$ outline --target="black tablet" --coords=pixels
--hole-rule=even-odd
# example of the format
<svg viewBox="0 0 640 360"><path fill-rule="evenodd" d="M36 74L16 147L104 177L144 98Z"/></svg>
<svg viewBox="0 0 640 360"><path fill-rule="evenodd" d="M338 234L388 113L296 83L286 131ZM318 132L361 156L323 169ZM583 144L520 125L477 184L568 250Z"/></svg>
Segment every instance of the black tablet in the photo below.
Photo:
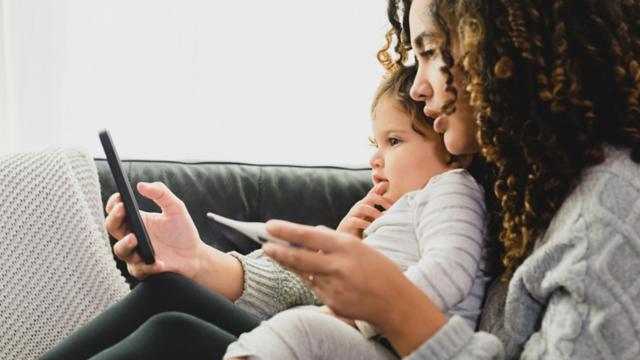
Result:
<svg viewBox="0 0 640 360"><path fill-rule="evenodd" d="M140 254L145 263L150 264L155 263L154 251L145 227L139 213L139 208L128 179L123 172L121 163L112 141L110 134L107 130L101 130L99 135L107 160L121 198L125 208L127 218L137 239L136 251Z"/></svg>

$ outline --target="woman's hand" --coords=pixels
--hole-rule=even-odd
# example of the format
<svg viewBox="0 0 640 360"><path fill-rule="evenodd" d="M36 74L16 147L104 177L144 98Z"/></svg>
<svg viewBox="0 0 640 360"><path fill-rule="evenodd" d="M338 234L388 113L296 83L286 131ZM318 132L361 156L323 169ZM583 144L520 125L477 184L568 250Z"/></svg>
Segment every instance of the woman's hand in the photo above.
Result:
<svg viewBox="0 0 640 360"><path fill-rule="evenodd" d="M376 219L384 213L374 206L378 205L385 209L391 208L392 202L382 196L388 187L388 182L384 181L377 184L369 191L365 197L356 203L354 205L339 224L336 231L338 231L354 235L361 239L363 231Z"/></svg>
<svg viewBox="0 0 640 360"><path fill-rule="evenodd" d="M315 227L295 224L283 221L273 220L267 223L267 230L273 235L303 246L303 248L286 247L267 242L263 247L264 252L290 270L299 275L302 281L313 289L326 305L339 315L351 318L367 320L389 308L396 301L387 296L390 284L404 278L398 267L385 256L364 244L356 236L335 231L323 226Z"/></svg>
<svg viewBox="0 0 640 360"><path fill-rule="evenodd" d="M398 352L404 356L413 351L445 324L447 320L446 316L432 303L430 299L409 281L395 264L381 253L366 245L355 236L338 232L322 226L315 227L302 225L281 221L268 221L267 230L274 236L302 245L303 249L268 243L263 246L264 252L285 267L298 275L304 283L312 289L321 300L339 316L368 321L382 331L390 340Z"/></svg>
<svg viewBox="0 0 640 360"><path fill-rule="evenodd" d="M154 274L169 271L180 273L192 279L199 269L199 259L202 243L196 228L183 202L179 199L161 182L153 183L139 183L136 188L144 196L154 201L161 209L161 213L140 212L155 252L156 262L152 264L146 264L134 249L137 244L137 237L130 231L130 226L125 216L125 209L119 194L115 193L109 199L106 205L107 216L105 222L107 230L117 241L113 248L117 257L126 262L129 273L137 279L142 279Z"/></svg>

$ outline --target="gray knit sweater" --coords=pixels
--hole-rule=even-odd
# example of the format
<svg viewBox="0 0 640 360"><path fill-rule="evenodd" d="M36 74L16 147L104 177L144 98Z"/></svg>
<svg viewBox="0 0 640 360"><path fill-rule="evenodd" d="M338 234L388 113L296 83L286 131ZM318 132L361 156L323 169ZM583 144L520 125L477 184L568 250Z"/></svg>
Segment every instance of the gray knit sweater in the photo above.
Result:
<svg viewBox="0 0 640 360"><path fill-rule="evenodd" d="M506 290L506 300L491 303L501 309L488 325L488 332L473 332L461 318L453 317L442 329L410 355L409 359L500 359L504 358L549 359L640 359L640 225L640 166L629 159L628 152L606 147L606 161L585 171L579 184L561 206L543 237L537 243L534 252L516 271Z"/></svg>
<svg viewBox="0 0 640 360"><path fill-rule="evenodd" d="M244 287L242 295L236 300L236 304L248 312L253 314L262 320L266 320L275 314L295 306L304 305L321 305L320 300L292 273L284 269L260 250L257 250L245 256L235 252L229 253L234 257L238 258L242 264L244 273Z"/></svg>
<svg viewBox="0 0 640 360"><path fill-rule="evenodd" d="M489 332L474 332L460 316L453 316L443 328L407 358L412 359L492 359L513 358L640 359L640 192L640 166L629 159L628 152L606 147L607 161L585 171L579 184L563 204L544 235L537 243L534 253L521 265L505 288L506 294L502 299L489 299L489 307L493 317L484 324ZM264 319L294 305L318 303L318 299L293 276L258 251L246 256L237 255L245 270L245 290L237 304ZM279 282L280 286L273 287L273 282Z"/></svg>

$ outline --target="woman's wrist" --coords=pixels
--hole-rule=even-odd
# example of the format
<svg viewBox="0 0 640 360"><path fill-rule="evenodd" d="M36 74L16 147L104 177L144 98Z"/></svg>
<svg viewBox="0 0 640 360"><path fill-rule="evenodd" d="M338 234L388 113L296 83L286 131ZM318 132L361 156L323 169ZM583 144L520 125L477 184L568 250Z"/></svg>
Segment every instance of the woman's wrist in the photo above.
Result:
<svg viewBox="0 0 640 360"><path fill-rule="evenodd" d="M234 301L241 296L244 284L244 275L242 266L239 260L204 243L202 243L198 252L197 261L197 271L192 279L196 282L232 301Z"/></svg>
<svg viewBox="0 0 640 360"><path fill-rule="evenodd" d="M421 290L416 287L408 279L397 283L392 297L386 307L387 311L381 312L379 318L372 322L389 340L401 356L407 356L418 348L435 334L447 323L448 319Z"/></svg>

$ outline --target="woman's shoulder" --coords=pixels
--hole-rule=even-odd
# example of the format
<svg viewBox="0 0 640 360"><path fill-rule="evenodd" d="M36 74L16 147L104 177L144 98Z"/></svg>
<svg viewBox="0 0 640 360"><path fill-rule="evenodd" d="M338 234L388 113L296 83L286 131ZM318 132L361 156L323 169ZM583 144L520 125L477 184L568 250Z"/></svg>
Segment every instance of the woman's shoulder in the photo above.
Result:
<svg viewBox="0 0 640 360"><path fill-rule="evenodd" d="M605 150L605 161L586 170L576 188L575 195L581 199L584 207L584 212L603 217L611 216L623 221L634 215L639 216L633 210L640 200L640 164L635 162L631 159L629 150L606 145Z"/></svg>
<svg viewBox="0 0 640 360"><path fill-rule="evenodd" d="M632 176L640 174L640 165L632 160L631 155L631 150L625 147L619 147L611 145L604 145L603 147L605 155L605 158L603 162L597 165L591 167L585 170L585 174L587 177L599 174L607 173L624 177L628 175Z"/></svg>
<svg viewBox="0 0 640 360"><path fill-rule="evenodd" d="M524 278L530 292L540 299L546 299L555 288L562 288L580 299L593 295L602 299L603 293L616 293L621 297L627 296L626 289L638 289L640 282L634 272L628 270L638 268L640 255L640 164L633 162L626 150L607 147L605 161L585 171L579 183L556 214L544 235L536 244L536 249L517 271Z"/></svg>
<svg viewBox="0 0 640 360"><path fill-rule="evenodd" d="M585 170L576 186L557 211L543 235L536 244L536 248L548 245L554 246L570 243L574 244L581 242L584 237L597 237L625 233L627 238L640 238L640 164L636 163L630 158L629 151L612 147L606 146L605 151L606 157L603 162ZM591 249L596 251L600 243L599 239Z"/></svg>

